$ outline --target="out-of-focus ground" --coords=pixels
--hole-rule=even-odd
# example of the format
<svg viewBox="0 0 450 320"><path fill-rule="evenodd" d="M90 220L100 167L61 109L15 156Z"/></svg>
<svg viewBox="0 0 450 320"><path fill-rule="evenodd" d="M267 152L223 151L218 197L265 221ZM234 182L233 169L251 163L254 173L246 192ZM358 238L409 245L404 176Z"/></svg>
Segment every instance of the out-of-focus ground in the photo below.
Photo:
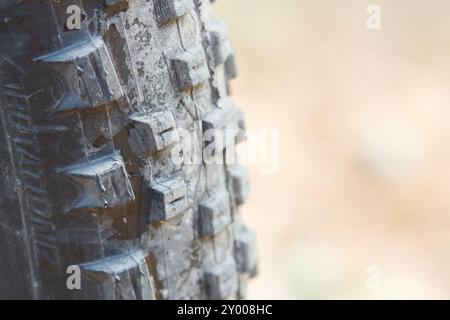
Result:
<svg viewBox="0 0 450 320"><path fill-rule="evenodd" d="M216 15L226 21L237 55L240 75L233 83L234 102L246 113L248 129L275 128L280 129L280 166L277 175L261 176L259 166L252 165L252 197L243 208L245 221L257 231L261 273L249 286L249 298L308 298L450 298L450 2L446 0L425 1L397 0L370 1L360 0L335 1L331 0L222 0L214 3ZM382 30L368 30L366 9L371 4L379 4L382 10ZM381 290L373 290L366 282L373 280L367 272L370 265L381 271Z"/></svg>

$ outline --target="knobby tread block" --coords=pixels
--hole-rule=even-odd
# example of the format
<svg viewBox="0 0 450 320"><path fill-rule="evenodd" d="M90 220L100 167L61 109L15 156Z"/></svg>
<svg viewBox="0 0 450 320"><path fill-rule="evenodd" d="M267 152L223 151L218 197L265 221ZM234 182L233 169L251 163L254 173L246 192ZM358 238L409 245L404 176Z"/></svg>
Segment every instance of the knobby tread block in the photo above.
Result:
<svg viewBox="0 0 450 320"><path fill-rule="evenodd" d="M188 205L187 200L187 189L184 180L180 177L174 177L174 178L158 182L153 182L148 186L149 200L150 204L149 209L149 223L162 221L170 219L183 212L187 209Z"/></svg>
<svg viewBox="0 0 450 320"><path fill-rule="evenodd" d="M234 195L237 205L241 205L244 204L250 195L249 170L246 167L239 165L231 165L226 167L230 178Z"/></svg>
<svg viewBox="0 0 450 320"><path fill-rule="evenodd" d="M79 265L81 272L81 292L76 292L76 298L89 298L94 293L99 299L114 300L154 300L155 296L152 279L147 266L143 250L134 250L123 254L106 258L96 261Z"/></svg>
<svg viewBox="0 0 450 320"><path fill-rule="evenodd" d="M207 290L207 295L208 299L219 300L224 300L233 298L233 295L237 293L238 285L237 276L235 263L233 259L228 258L224 261L222 261L215 266L210 268L205 271L205 279Z"/></svg>
<svg viewBox="0 0 450 320"><path fill-rule="evenodd" d="M214 61L214 67L218 66L225 63L229 57L233 52L230 42L228 40L226 27L224 23L220 21L218 21L213 24L213 27L209 30L211 41L211 46L213 51Z"/></svg>
<svg viewBox="0 0 450 320"><path fill-rule="evenodd" d="M240 226L238 234L235 241L236 253L236 258L237 268L239 272L247 275L250 277L255 277L257 274L257 266L256 243L256 236L254 232L248 228L244 226Z"/></svg>
<svg viewBox="0 0 450 320"><path fill-rule="evenodd" d="M62 185L63 188L67 188L70 182L71 188L70 199L73 199L65 205L63 209L66 212L79 208L104 208L122 205L130 201L134 200L135 196L132 188L121 156L117 153L90 160L79 164L59 169L57 172L69 182L66 186Z"/></svg>
<svg viewBox="0 0 450 320"><path fill-rule="evenodd" d="M227 80L231 80L236 78L237 76L237 69L236 65L235 58L234 54L230 54L227 58L224 63L225 75Z"/></svg>
<svg viewBox="0 0 450 320"><path fill-rule="evenodd" d="M218 101L218 106L214 108L204 117L202 122L203 132L207 132L209 130L219 130L225 140L225 144L220 144L214 141L205 141L206 146L213 144L216 151L221 151L230 144L239 143L245 139L245 127L242 112L235 108L229 99L222 99ZM227 141L232 138L235 141Z"/></svg>
<svg viewBox="0 0 450 320"><path fill-rule="evenodd" d="M41 63L54 72L62 81L61 85L65 87L66 93L56 107L57 111L64 111L76 109L91 108L97 107L116 100L120 98L123 94L119 81L110 56L105 44L101 38L95 38L88 41L81 42L34 59Z"/></svg>
<svg viewBox="0 0 450 320"><path fill-rule="evenodd" d="M130 118L134 127L130 132L129 144L136 156L139 156L145 153L159 151L179 141L179 137L176 128L175 120L170 112L163 111L161 112L157 112L150 114L144 114L132 115Z"/></svg>
<svg viewBox="0 0 450 320"><path fill-rule="evenodd" d="M178 89L181 91L191 88L209 79L210 75L205 55L204 50L201 45L196 45L179 54L172 59L172 64L175 72L177 83Z"/></svg>
<svg viewBox="0 0 450 320"><path fill-rule="evenodd" d="M203 237L213 236L217 234L224 229L231 223L231 215L230 202L228 193L224 190L214 190L214 193L211 193L211 195L207 195L200 203L199 209L200 217L200 236Z"/></svg>

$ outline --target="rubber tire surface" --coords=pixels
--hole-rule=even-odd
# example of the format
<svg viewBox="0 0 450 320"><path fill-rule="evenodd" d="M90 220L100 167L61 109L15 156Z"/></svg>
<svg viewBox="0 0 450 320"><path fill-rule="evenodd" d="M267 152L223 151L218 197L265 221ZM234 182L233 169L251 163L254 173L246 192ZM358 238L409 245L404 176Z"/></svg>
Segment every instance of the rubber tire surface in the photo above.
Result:
<svg viewBox="0 0 450 320"><path fill-rule="evenodd" d="M35 0L7 0L0 3L0 299L232 299L244 297L246 280L257 273L253 232L241 224L238 207L249 197L248 174L245 168L236 164L208 164L204 162L173 161L174 154L187 159L198 158L211 142L202 142L186 149L181 129L198 138L208 129L238 129L233 137L237 142L245 139L243 115L230 101L228 82L236 76L233 51L222 23L212 16L209 0ZM72 30L67 21L73 12L67 10L72 4L81 9L81 28ZM81 275L81 288L69 289L78 270ZM215 152L226 155L227 146L214 145Z"/></svg>

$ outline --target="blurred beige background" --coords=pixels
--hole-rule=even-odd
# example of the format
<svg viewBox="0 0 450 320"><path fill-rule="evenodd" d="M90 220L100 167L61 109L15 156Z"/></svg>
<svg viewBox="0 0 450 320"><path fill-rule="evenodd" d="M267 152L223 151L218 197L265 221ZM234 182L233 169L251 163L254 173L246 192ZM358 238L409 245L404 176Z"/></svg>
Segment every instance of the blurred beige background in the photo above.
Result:
<svg viewBox="0 0 450 320"><path fill-rule="evenodd" d="M249 298L327 299L336 298L450 298L450 2L446 0L423 1L399 0L372 1L358 0L221 0L214 3L216 15L226 21L238 56L239 78L233 82L234 102L246 112L248 129L275 128L280 130L280 169L276 175L262 176L258 166L252 166L252 197L243 209L245 219L258 233L260 264L260 275L250 285ZM373 3L382 8L382 30L368 30L366 9ZM374 279L367 273L370 265L380 272L381 287L377 290L366 284Z"/></svg>

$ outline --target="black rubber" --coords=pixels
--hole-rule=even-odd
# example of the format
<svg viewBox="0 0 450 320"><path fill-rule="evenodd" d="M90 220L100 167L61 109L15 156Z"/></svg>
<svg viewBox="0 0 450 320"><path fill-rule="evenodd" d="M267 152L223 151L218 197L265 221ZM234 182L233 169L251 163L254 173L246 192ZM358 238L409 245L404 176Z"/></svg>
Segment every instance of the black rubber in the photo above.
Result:
<svg viewBox="0 0 450 320"><path fill-rule="evenodd" d="M233 53L224 25L211 15L210 0L60 0L7 0L0 4L0 205L0 299L225 299L244 298L246 280L256 273L256 263L253 233L241 224L238 209L248 196L248 172L240 165L174 162L172 154L185 142L179 129L186 129L195 137L207 129L237 128L236 140L242 140L244 127L241 112L235 108L228 97L228 81L236 76ZM67 7L76 4L81 10L81 29L69 30ZM81 289L68 290L68 267L74 265L81 269ZM207 145L202 143L182 154L184 158L201 153ZM215 152L225 153L224 145Z"/></svg>

